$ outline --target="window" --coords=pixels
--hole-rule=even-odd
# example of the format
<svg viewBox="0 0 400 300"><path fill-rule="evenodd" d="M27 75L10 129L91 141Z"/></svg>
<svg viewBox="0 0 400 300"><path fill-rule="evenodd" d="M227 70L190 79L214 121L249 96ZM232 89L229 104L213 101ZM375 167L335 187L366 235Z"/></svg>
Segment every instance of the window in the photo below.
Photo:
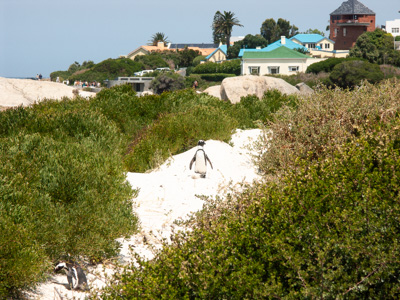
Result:
<svg viewBox="0 0 400 300"><path fill-rule="evenodd" d="M274 66L276 67L268 67L269 74L279 74L279 71L280 67L278 66Z"/></svg>
<svg viewBox="0 0 400 300"><path fill-rule="evenodd" d="M338 30L336 27L334 30L334 37L337 37L338 31Z"/></svg>
<svg viewBox="0 0 400 300"><path fill-rule="evenodd" d="M298 72L299 70L299 66L289 66L289 72Z"/></svg>
<svg viewBox="0 0 400 300"><path fill-rule="evenodd" d="M399 33L399 28L392 28L392 33Z"/></svg>
<svg viewBox="0 0 400 300"><path fill-rule="evenodd" d="M343 28L343 36L345 37L347 34L347 28Z"/></svg>
<svg viewBox="0 0 400 300"><path fill-rule="evenodd" d="M250 66L249 69L249 73L252 75L259 75L260 73L260 67L258 66Z"/></svg>
<svg viewBox="0 0 400 300"><path fill-rule="evenodd" d="M309 49L315 49L316 48L316 44L314 43L309 43L308 46Z"/></svg>
<svg viewBox="0 0 400 300"><path fill-rule="evenodd" d="M325 43L325 49L330 49L330 44L329 43Z"/></svg>

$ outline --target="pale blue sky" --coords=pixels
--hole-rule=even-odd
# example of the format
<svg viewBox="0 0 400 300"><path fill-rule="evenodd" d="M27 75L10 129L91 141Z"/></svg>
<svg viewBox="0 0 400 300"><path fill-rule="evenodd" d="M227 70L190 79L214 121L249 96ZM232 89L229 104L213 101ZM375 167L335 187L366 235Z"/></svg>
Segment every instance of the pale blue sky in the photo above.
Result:
<svg viewBox="0 0 400 300"><path fill-rule="evenodd" d="M212 42L211 24L216 11L233 11L244 27L234 27L233 36L243 36L247 34L259 34L261 25L267 18L282 18L297 26L301 32L310 28L324 31L329 22L329 14L339 7L344 0L317 1L313 0L246 0L242 1L232 0L204 0L200 1L184 0L107 0L0 0L0 77L34 77L39 72L45 77L55 70L65 70L75 61L81 63L86 60L92 60L97 63L105 59L127 54L141 45L147 44L154 33L164 32L172 43L207 43ZM378 26L384 25L386 20L400 19L400 0L361 0L361 2L375 12Z"/></svg>

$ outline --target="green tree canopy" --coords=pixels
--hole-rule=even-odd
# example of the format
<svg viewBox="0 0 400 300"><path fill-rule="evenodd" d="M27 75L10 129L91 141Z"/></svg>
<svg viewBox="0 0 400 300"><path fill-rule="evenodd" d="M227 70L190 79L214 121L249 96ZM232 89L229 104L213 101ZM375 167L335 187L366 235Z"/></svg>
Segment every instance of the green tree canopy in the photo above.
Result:
<svg viewBox="0 0 400 300"><path fill-rule="evenodd" d="M169 43L168 38L165 34L161 32L156 32L158 33L153 34L150 41L149 45L156 46L159 42L163 42L166 47L167 42L168 43Z"/></svg>
<svg viewBox="0 0 400 300"><path fill-rule="evenodd" d="M262 36L267 40L269 44L274 42L280 39L281 36L285 36L285 37L289 38L297 34L298 33L298 29L295 25L291 25L289 21L279 18L277 22L274 19L270 18L271 19L266 19L262 24L260 31Z"/></svg>
<svg viewBox="0 0 400 300"><path fill-rule="evenodd" d="M244 26L240 24L240 21L236 18L234 13L229 11L224 11L224 13L217 11L214 17L213 26L212 24L213 30L213 32L217 35L222 35L225 39L226 45L228 50L230 46L230 40L233 26L238 26L242 27Z"/></svg>
<svg viewBox="0 0 400 300"><path fill-rule="evenodd" d="M306 34L319 34L323 36L325 36L325 33L317 29L310 29L312 28L309 29L303 33Z"/></svg>
<svg viewBox="0 0 400 300"><path fill-rule="evenodd" d="M393 37L389 34L380 29L376 29L375 31L371 32L366 32L359 36L357 40L355 45L350 50L350 57L356 57L365 59L372 63L385 64L390 64L400 66L400 52L394 50L394 42Z"/></svg>
<svg viewBox="0 0 400 300"><path fill-rule="evenodd" d="M231 58L237 58L240 50L241 49L243 48L252 49L259 47L263 48L267 46L268 44L267 40L263 37L260 35L255 35L247 34L244 39L234 43L234 45L228 49L228 56Z"/></svg>

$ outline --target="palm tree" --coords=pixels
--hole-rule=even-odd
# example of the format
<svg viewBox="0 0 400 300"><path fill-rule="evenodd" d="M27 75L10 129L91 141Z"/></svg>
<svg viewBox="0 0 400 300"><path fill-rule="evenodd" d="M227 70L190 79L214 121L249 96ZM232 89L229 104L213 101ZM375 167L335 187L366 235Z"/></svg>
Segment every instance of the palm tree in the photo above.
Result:
<svg viewBox="0 0 400 300"><path fill-rule="evenodd" d="M167 42L168 43L169 43L168 38L165 34L161 32L158 32L153 35L152 36L149 45L156 46L157 46L159 42L163 42L166 47Z"/></svg>
<svg viewBox="0 0 400 300"><path fill-rule="evenodd" d="M229 11L228 12L224 11L224 13L217 11L214 17L214 19L212 27L215 35L219 35L220 34L224 36L226 41L227 49L228 51L230 44L230 39L232 32L233 25L234 26L238 26L243 27L243 25L241 25L239 20L235 17L235 14Z"/></svg>

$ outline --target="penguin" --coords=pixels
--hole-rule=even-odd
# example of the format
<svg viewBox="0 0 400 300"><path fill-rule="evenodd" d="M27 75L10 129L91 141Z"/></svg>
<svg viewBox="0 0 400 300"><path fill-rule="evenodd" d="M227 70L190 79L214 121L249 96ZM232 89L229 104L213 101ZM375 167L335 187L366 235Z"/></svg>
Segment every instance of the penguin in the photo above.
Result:
<svg viewBox="0 0 400 300"><path fill-rule="evenodd" d="M79 290L87 290L89 289L86 276L82 268L76 264L72 264L64 262L60 262L55 268L55 272L62 270L62 269L66 270L68 282L69 289Z"/></svg>
<svg viewBox="0 0 400 300"><path fill-rule="evenodd" d="M199 173L201 178L205 178L206 177L207 167L207 161L209 162L212 169L213 169L212 163L206 154L203 148L205 144L205 140L199 140L198 143L198 149L195 154L190 163L189 167L190 171L194 162L195 162L195 167L194 169L195 173Z"/></svg>

